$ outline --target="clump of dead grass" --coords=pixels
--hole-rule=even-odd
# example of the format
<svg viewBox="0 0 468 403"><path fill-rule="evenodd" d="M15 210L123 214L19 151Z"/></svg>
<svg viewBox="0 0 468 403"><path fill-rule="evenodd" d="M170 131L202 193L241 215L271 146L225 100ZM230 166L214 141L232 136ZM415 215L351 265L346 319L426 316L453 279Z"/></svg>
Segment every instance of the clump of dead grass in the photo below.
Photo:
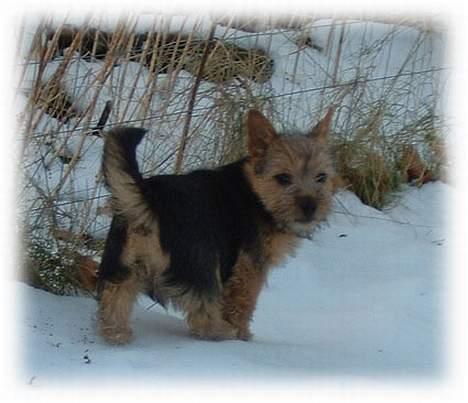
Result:
<svg viewBox="0 0 468 403"><path fill-rule="evenodd" d="M274 63L272 58L264 50L253 48L247 49L220 39L203 40L190 35L160 33L162 32L133 33L127 29L125 41L115 41L114 34L93 28L83 27L63 26L59 31L53 30L49 31L47 38L55 44L55 55L63 56L65 50L77 42L76 50L84 60L90 61L94 59L101 60L111 53L120 57L133 61L141 62L152 71L163 73L183 69L197 76L205 50L208 49L208 60L202 75L204 80L220 83L227 82L239 77L262 83L270 79L273 72Z"/></svg>
<svg viewBox="0 0 468 403"><path fill-rule="evenodd" d="M381 209L394 199L403 184L419 186L432 181L441 180L447 181L446 172L447 162L446 149L439 130L432 125L428 125L415 131L415 126L411 124L411 129L405 128L395 133L382 135L379 122L385 110L381 109L370 117L368 123L346 138L336 138L333 147L337 172L341 180L340 186L354 191L364 204Z"/></svg>
<svg viewBox="0 0 468 403"><path fill-rule="evenodd" d="M383 207L388 202L390 197L398 190L399 186L402 182L399 171L395 167L392 161L387 160L382 156L365 144L359 144L352 141L335 145L336 170L342 180L342 184L348 189L352 191L360 198L363 203L379 209Z"/></svg>

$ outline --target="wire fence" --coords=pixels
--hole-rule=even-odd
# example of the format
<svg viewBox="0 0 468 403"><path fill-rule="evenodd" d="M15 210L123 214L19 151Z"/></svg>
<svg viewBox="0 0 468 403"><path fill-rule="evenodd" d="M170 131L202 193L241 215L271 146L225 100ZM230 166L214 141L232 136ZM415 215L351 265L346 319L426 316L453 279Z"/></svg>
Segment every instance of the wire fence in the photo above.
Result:
<svg viewBox="0 0 468 403"><path fill-rule="evenodd" d="M271 25L262 31L246 32L233 23L216 21L194 23L186 17L157 17L140 26L135 16L103 26L92 19L83 24L43 21L23 24L18 65L22 72L18 88L18 125L22 147L21 165L23 173L20 214L29 234L62 242L64 233L72 234L68 240L83 247L83 234L89 239L102 240L110 222L107 192L99 169L105 131L121 124L148 127L149 132L138 151L142 171L146 174L179 173L199 167L211 167L240 158L245 152L243 121L246 111L254 107L262 110L282 132L307 131L331 104L337 111L333 127L333 144L339 173L359 192L359 187L352 180L363 166L379 158L394 167L410 146L433 177L444 161L440 150L446 128L443 111L446 84L450 69L444 61L445 35L428 24L404 21L340 20L304 18L298 23ZM96 241L92 253L99 254L101 245Z"/></svg>
<svg viewBox="0 0 468 403"><path fill-rule="evenodd" d="M415 71L405 72L398 74L372 78L368 79L354 79L349 82L310 88L279 94L272 95L264 97L265 101L283 97L319 91L335 89L347 88L362 84L397 78L417 76L422 74L435 73L451 69L446 66L441 66L419 71ZM152 121L165 119L176 118L186 113L185 109L177 111L171 112L163 114L157 114L138 119L130 119L123 122L111 123L106 124L107 129L124 124L127 125L132 125L144 123L148 121ZM54 134L69 134L73 132L79 132L88 131L99 124L99 120L88 121L87 126L81 126L71 129L56 130ZM203 107L192 110L192 114L196 116L200 116L200 114L210 110L212 107ZM32 132L30 138L42 138L44 135L43 131Z"/></svg>

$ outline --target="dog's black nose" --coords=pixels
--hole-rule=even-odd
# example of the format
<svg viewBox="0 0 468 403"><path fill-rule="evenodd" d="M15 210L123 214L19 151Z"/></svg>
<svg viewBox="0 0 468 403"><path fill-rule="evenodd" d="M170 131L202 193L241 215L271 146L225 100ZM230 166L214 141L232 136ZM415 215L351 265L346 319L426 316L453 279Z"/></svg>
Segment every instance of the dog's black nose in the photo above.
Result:
<svg viewBox="0 0 468 403"><path fill-rule="evenodd" d="M298 205L302 211L304 217L304 221L311 221L317 208L317 204L315 200L313 198L306 196L302 196L297 198L297 201Z"/></svg>

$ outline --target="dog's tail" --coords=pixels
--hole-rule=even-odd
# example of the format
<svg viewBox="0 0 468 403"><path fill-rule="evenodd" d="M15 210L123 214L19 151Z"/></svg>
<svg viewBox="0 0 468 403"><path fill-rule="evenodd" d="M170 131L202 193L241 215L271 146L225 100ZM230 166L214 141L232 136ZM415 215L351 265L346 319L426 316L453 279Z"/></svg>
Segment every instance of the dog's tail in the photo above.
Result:
<svg viewBox="0 0 468 403"><path fill-rule="evenodd" d="M115 213L123 216L131 223L137 225L141 223L148 222L151 218L151 210L145 198L142 185L143 179L139 170L136 158L136 148L147 131L141 128L119 127L112 130L106 134L105 141L102 164L102 168L106 184L110 190L112 195L112 206Z"/></svg>

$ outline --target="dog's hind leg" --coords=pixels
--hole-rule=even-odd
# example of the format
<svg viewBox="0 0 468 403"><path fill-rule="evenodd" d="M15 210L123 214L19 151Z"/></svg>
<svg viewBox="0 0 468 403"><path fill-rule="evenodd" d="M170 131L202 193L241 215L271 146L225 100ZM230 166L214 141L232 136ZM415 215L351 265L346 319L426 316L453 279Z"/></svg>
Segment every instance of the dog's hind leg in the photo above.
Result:
<svg viewBox="0 0 468 403"><path fill-rule="evenodd" d="M98 324L100 333L110 344L124 344L128 342L133 334L129 324L130 315L139 290L136 279L131 275L129 278L120 283L113 283L106 281L103 283L100 295L98 314Z"/></svg>

